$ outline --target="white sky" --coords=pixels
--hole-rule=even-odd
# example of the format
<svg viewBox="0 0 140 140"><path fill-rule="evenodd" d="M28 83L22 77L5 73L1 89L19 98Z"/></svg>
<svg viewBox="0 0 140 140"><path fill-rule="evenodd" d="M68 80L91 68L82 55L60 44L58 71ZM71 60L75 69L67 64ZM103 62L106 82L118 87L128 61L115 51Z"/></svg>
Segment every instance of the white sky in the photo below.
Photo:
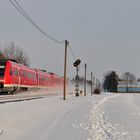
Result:
<svg viewBox="0 0 140 140"><path fill-rule="evenodd" d="M119 0L115 1L111 0L53 0L40 0L36 1L32 0L17 0L28 13L32 18L37 23L46 31L53 37L59 40L63 40L68 39L76 57L82 60L80 71L81 74L84 73L84 64L87 63L88 76L90 79L90 72L93 72L97 78L102 79L104 74L109 70L116 70L117 74L122 74L128 71L139 77L140 64L139 63L140 55L139 57L140 43L140 27L139 29L140 21L140 15L139 17L140 10L139 6L140 2L139 0ZM32 67L47 69L48 71L52 71L60 75L63 75L64 49L64 46L56 43L46 37L33 27L29 22L24 19L10 3L8 0L1 0L0 9L0 42L1 46L5 46L12 41L21 48L30 56ZM75 61L69 51L68 60L68 77L73 77L75 73L75 70L72 65L74 61Z"/></svg>

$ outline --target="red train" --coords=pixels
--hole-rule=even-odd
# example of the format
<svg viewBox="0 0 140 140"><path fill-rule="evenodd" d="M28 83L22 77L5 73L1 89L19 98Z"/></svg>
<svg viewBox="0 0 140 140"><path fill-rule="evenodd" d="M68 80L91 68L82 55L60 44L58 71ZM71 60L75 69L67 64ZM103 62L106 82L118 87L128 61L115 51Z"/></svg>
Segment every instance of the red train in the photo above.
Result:
<svg viewBox="0 0 140 140"><path fill-rule="evenodd" d="M37 89L44 88L53 89L58 88L63 86L63 82L64 80L63 78L52 73L48 73L48 72L31 68L20 64L12 61L10 60L0 60L0 92L4 92L13 93L20 90Z"/></svg>

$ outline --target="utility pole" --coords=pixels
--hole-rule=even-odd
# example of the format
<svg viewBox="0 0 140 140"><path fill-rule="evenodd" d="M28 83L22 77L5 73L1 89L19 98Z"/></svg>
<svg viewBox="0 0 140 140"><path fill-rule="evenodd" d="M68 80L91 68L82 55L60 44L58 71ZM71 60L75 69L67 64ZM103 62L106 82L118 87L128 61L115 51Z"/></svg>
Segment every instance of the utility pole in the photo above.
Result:
<svg viewBox="0 0 140 140"><path fill-rule="evenodd" d="M85 64L85 73L84 86L84 96L86 96L86 76L87 64Z"/></svg>
<svg viewBox="0 0 140 140"><path fill-rule="evenodd" d="M91 71L91 96L93 93L93 73Z"/></svg>
<svg viewBox="0 0 140 140"><path fill-rule="evenodd" d="M66 100L66 82L67 76L66 75L67 71L66 73L67 69L67 47L69 43L66 39L65 41L65 52L64 65L64 88L63 95L63 99Z"/></svg>

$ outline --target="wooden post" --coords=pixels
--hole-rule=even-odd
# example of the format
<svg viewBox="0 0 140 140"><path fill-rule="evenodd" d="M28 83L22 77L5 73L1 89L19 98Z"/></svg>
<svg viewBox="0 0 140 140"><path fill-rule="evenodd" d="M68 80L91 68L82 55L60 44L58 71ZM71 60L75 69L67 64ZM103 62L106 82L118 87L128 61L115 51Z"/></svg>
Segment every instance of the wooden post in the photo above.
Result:
<svg viewBox="0 0 140 140"><path fill-rule="evenodd" d="M84 86L84 96L86 96L86 74L87 64L85 64L85 73Z"/></svg>
<svg viewBox="0 0 140 140"><path fill-rule="evenodd" d="M67 76L66 75L67 71L66 73L67 69L67 47L69 43L66 39L65 42L65 52L64 65L64 86L63 99L66 100L66 82Z"/></svg>

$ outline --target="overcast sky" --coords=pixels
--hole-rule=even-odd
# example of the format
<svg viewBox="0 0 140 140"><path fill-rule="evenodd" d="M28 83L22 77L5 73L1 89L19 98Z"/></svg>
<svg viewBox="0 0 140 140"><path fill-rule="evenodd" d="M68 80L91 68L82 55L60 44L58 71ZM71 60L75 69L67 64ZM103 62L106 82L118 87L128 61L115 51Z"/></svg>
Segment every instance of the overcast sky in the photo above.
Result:
<svg viewBox="0 0 140 140"><path fill-rule="evenodd" d="M84 64L87 63L87 74L90 79L90 74L92 71L94 75L101 80L103 78L103 74L110 70L115 70L120 75L126 72L130 72L140 77L140 15L139 17L140 9L140 0L35 0L17 0L36 23L40 26L53 37L58 40L63 40L68 39L68 40L76 58L80 58L82 61L80 68L80 74L84 73ZM20 14L10 3L9 0L1 0L0 9L0 43L3 48L5 46L12 41L18 46L22 48L31 59L31 66L36 68L47 69L47 71L51 71L60 75L63 75L64 51L64 45L58 44L54 42L45 36L34 27L23 17ZM75 74L75 70L72 64L75 60L68 49L68 77L73 77Z"/></svg>

